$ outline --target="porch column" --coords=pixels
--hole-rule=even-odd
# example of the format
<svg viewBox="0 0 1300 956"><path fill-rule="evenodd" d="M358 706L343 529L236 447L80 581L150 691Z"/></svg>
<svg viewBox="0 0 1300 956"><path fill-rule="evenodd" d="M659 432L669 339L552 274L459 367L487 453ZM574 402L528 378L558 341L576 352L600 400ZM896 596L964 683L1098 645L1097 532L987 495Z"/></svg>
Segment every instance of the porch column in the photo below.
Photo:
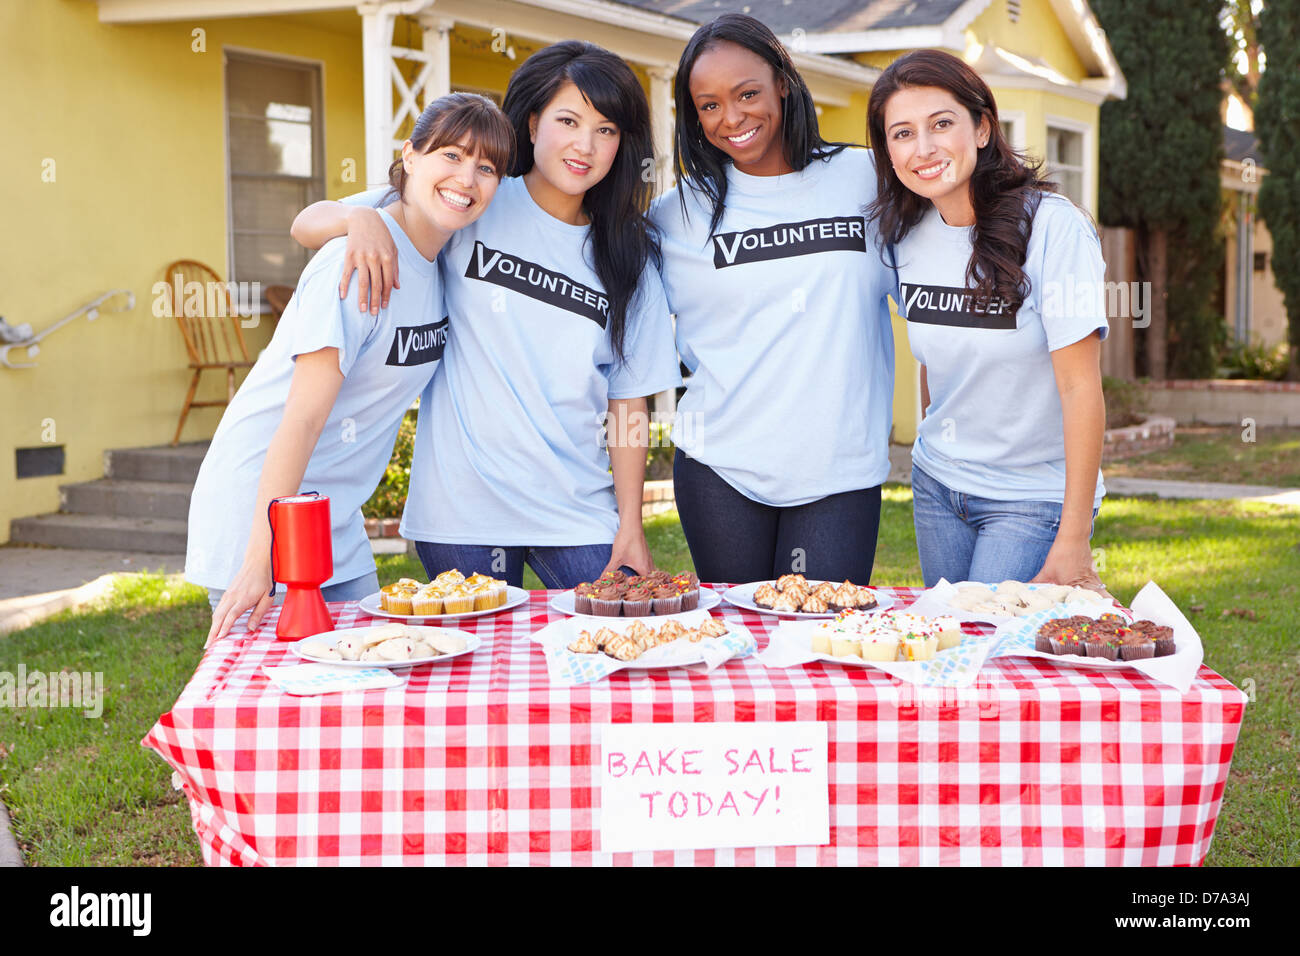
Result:
<svg viewBox="0 0 1300 956"><path fill-rule="evenodd" d="M430 71L423 90L422 106L427 106L430 102L451 92L450 73L450 37L455 21L445 18L421 18L420 24L423 29L423 49L428 58Z"/></svg>
<svg viewBox="0 0 1300 956"><path fill-rule="evenodd" d="M652 67L647 70L650 80L650 104L656 179L655 196L659 195L671 188L675 182L673 162L674 109L673 90L674 69L670 67ZM654 421L672 422L676 416L677 398L674 388L655 394L649 403Z"/></svg>
<svg viewBox="0 0 1300 956"><path fill-rule="evenodd" d="M394 14L388 4L380 3L364 3L357 8L363 20L363 78L365 145L365 182L370 187L386 184L387 170L393 159L391 144L392 100L390 73L390 54Z"/></svg>
<svg viewBox="0 0 1300 956"><path fill-rule="evenodd" d="M648 69L650 80L650 104L653 141L655 154L656 196L672 187L675 182L673 163L674 108L673 91L674 69L669 67L653 67Z"/></svg>

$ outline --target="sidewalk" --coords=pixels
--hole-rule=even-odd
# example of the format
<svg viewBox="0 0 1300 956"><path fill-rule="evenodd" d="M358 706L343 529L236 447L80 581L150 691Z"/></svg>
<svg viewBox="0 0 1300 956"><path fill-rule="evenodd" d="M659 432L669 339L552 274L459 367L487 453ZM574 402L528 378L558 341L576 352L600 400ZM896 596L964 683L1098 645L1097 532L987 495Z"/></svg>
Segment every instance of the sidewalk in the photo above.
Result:
<svg viewBox="0 0 1300 956"><path fill-rule="evenodd" d="M1251 485L1121 477L1104 477L1107 494L1117 496L1152 496L1169 499L1204 499L1215 500L1232 499L1300 508L1300 489L1293 489ZM888 481L910 484L911 460L910 446L890 445L891 470Z"/></svg>
<svg viewBox="0 0 1300 956"><path fill-rule="evenodd" d="M0 546L0 636L32 625L60 611L91 602L109 591L115 574L123 572L159 572L178 575L184 568L184 555L13 546ZM407 546L404 539L371 539L375 554L404 552Z"/></svg>

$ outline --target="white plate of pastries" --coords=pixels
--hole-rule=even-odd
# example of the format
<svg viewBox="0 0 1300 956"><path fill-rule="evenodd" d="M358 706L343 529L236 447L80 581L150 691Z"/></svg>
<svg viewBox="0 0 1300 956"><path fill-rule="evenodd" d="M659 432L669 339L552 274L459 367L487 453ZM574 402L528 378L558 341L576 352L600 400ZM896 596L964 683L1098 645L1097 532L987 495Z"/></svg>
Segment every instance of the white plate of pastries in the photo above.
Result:
<svg viewBox="0 0 1300 956"><path fill-rule="evenodd" d="M899 611L868 613L850 610L842 613L833 620L823 622L810 632L811 650L822 659L841 663L862 665L872 662L900 662L933 660L937 653L959 646L963 639L960 623L952 616L929 616Z"/></svg>
<svg viewBox="0 0 1300 956"><path fill-rule="evenodd" d="M699 648L702 641L725 636L732 629L723 619L710 617L693 627L676 618L659 618L664 622L656 628L653 621L643 618L609 618L609 625L603 626L584 620L583 624L592 624L578 631L578 636L564 646L573 654L602 654L638 667L665 668L699 663L705 659Z"/></svg>
<svg viewBox="0 0 1300 956"><path fill-rule="evenodd" d="M291 648L301 657L310 661L348 667L405 667L446 660L471 653L481 645L481 638L464 630L390 623L376 626L341 629L312 636L296 642Z"/></svg>
<svg viewBox="0 0 1300 956"><path fill-rule="evenodd" d="M796 619L811 619L832 618L846 609L866 611L886 610L894 605L894 598L875 589L856 585L848 581L840 582L808 580L801 574L787 574L775 580L755 582L735 586L724 592L723 598L733 605L747 610Z"/></svg>
<svg viewBox="0 0 1300 956"><path fill-rule="evenodd" d="M467 577L453 569L439 575L427 584L407 578L403 578L362 599L360 603L361 610L371 615L409 621L466 619L494 613L525 603L529 597L527 590L507 585L505 581L476 573Z"/></svg>
<svg viewBox="0 0 1300 956"><path fill-rule="evenodd" d="M972 582L959 582L953 585L955 592L944 602L963 619L998 624L1017 618L1029 616L1057 605L1078 603L1106 607L1115 604L1112 600L1090 589L1054 584L1031 584L1008 580L995 585Z"/></svg>

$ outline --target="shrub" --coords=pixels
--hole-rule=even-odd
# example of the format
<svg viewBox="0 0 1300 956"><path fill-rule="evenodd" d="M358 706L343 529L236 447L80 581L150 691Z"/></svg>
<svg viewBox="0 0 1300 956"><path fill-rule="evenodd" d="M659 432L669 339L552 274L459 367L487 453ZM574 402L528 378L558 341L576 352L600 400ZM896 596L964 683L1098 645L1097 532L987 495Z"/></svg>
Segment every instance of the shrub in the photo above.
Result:
<svg viewBox="0 0 1300 956"><path fill-rule="evenodd" d="M363 516L367 518L400 518L409 489L410 465L413 453L416 419L415 410L408 410L399 429L393 452L383 478L371 497L362 507Z"/></svg>
<svg viewBox="0 0 1300 956"><path fill-rule="evenodd" d="M1234 343L1220 357L1219 375L1224 378L1281 381L1285 379L1288 368L1288 349L1285 343L1274 346L1268 346L1258 341L1250 344Z"/></svg>
<svg viewBox="0 0 1300 956"><path fill-rule="evenodd" d="M1104 375L1102 383L1106 409L1106 429L1120 428L1140 423L1145 418L1148 411L1147 396L1139 384Z"/></svg>

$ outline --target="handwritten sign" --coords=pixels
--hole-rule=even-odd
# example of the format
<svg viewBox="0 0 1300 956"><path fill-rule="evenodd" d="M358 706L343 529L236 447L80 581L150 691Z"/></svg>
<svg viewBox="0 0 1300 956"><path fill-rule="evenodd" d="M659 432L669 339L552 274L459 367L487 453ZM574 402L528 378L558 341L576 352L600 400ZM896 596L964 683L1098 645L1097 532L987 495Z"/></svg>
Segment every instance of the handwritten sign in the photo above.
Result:
<svg viewBox="0 0 1300 956"><path fill-rule="evenodd" d="M753 723L661 724L620 724L601 727L601 849L606 852L760 846L819 845L829 843L829 797L827 771L828 733L825 723L763 722Z"/></svg>

